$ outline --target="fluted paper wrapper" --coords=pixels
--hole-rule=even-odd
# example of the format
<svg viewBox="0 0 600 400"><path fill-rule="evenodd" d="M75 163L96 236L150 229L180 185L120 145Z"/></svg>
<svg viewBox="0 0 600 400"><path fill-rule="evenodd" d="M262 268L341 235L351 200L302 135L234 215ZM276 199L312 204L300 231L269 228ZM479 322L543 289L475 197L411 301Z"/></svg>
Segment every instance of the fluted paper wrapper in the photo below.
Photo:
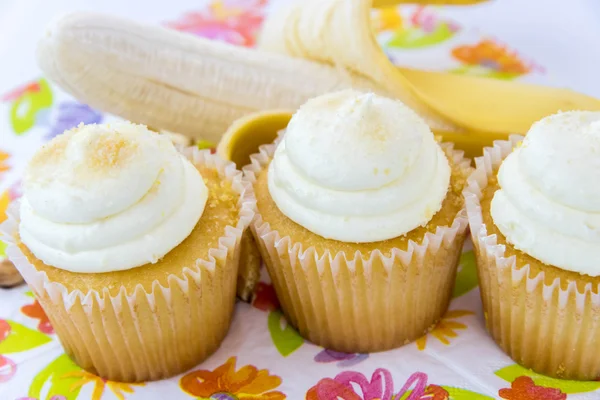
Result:
<svg viewBox="0 0 600 400"><path fill-rule="evenodd" d="M495 175L502 161L523 138L515 135L508 141L496 141L493 147L484 149L484 155L476 159L476 169L468 180L465 196L469 220L477 261L480 289L487 329L500 347L516 362L539 373L555 377L582 380L596 380L600 375L600 288L587 283L583 292L577 290L577 282L557 278L548 283L544 271L533 277L528 265L518 265L515 257L505 257L505 245L498 245L496 235L488 235L483 219L480 201L489 178Z"/></svg>
<svg viewBox="0 0 600 400"><path fill-rule="evenodd" d="M180 373L198 364L217 349L228 330L236 297L236 284L242 234L253 218L255 205L252 189L232 163L224 161L206 151L189 148L182 151L195 165L203 165L217 169L221 177L230 181L235 192L239 193L239 219L236 226L227 226L217 248L210 249L208 259L198 259L194 268L182 268L181 273L168 276L166 287L155 281L152 285L152 291L148 294L140 284L129 295L124 288L114 297L107 292L69 290L59 282L50 281L45 272L38 271L27 259L16 244L15 237L18 228L19 212L18 201L8 209L8 219L0 227L1 239L7 243L6 253L19 270L46 312L67 354L81 367L105 379L128 382L161 379Z"/></svg>
<svg viewBox="0 0 600 400"><path fill-rule="evenodd" d="M406 251L393 249L389 258L377 250L368 255L360 254L333 253L317 254L315 247L307 248L301 243L294 243L290 237L271 229L258 213L251 227L273 283L282 308L288 320L304 337L317 344L333 350L352 353L374 352L398 347L418 338L434 326L446 311L452 292L458 263L468 223L464 209L458 213L450 227L438 227L435 233L427 233L421 243L410 242ZM262 146L259 153L252 156L252 163L243 169L250 182L255 182L258 173L267 166L277 145ZM446 146L456 163L465 169L465 177L470 166L461 153Z"/></svg>

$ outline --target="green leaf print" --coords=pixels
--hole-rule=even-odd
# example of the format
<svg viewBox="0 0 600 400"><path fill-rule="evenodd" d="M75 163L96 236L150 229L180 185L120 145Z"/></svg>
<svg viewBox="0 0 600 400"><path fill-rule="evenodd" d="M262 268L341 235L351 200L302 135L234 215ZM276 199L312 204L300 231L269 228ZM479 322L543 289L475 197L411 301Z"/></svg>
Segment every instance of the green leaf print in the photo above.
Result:
<svg viewBox="0 0 600 400"><path fill-rule="evenodd" d="M466 293L477 287L478 283L475 256L473 251L468 251L461 254L455 285L452 296L453 298L461 296Z"/></svg>
<svg viewBox="0 0 600 400"><path fill-rule="evenodd" d="M394 35L386 44L388 47L395 48L411 49L432 46L450 39L455 34L447 23L440 23L432 32L428 33L417 27L411 28L405 28L394 33Z"/></svg>
<svg viewBox="0 0 600 400"><path fill-rule="evenodd" d="M4 242L0 241L0 257L6 257L5 250L7 246Z"/></svg>
<svg viewBox="0 0 600 400"><path fill-rule="evenodd" d="M52 105L53 99L52 92L47 81L43 78L33 84L33 88L27 90L16 99L13 103L10 112L10 120L15 134L20 135L32 128L35 124L37 114L41 109L48 108Z"/></svg>
<svg viewBox="0 0 600 400"><path fill-rule="evenodd" d="M303 344L304 340L292 326L288 324L280 311L273 311L269 313L268 320L268 328L272 339L275 346L281 355L285 357L292 353L296 350ZM285 327L282 328L281 323L285 323Z"/></svg>
<svg viewBox="0 0 600 400"><path fill-rule="evenodd" d="M600 381L577 381L557 379L538 374L517 364L514 364L501 369L495 372L496 375L508 382L511 383L520 376L528 376L533 380L535 384L539 386L558 389L567 394L571 394L589 392L596 390L600 388Z"/></svg>
<svg viewBox="0 0 600 400"><path fill-rule="evenodd" d="M446 386L439 386L448 392L449 396L448 400L494 400L494 398L486 395L481 394L464 389ZM395 396L392 400L408 400L408 399L412 393L412 390L409 390L400 397Z"/></svg>
<svg viewBox="0 0 600 400"><path fill-rule="evenodd" d="M486 395L481 394L464 389L446 386L442 386L449 394L449 400L494 400L494 398Z"/></svg>
<svg viewBox="0 0 600 400"><path fill-rule="evenodd" d="M461 75L471 75L484 77L502 80L512 80L521 76L521 74L510 72L497 71L491 68L477 65L464 65L460 67L452 70L450 72Z"/></svg>
<svg viewBox="0 0 600 400"><path fill-rule="evenodd" d="M30 386L28 396L42 400L49 400L52 396L59 395L65 396L67 400L75 400L80 392L81 386L74 386L72 385L80 379L76 377L61 378L64 374L74 371L81 371L81 368L76 365L66 354L62 354L36 375ZM42 390L45 386L49 387L48 391L45 398L40 398Z"/></svg>
<svg viewBox="0 0 600 400"><path fill-rule="evenodd" d="M13 321L5 321L10 328L6 337L0 341L0 354L8 354L21 352L29 350L50 342L52 340L48 336L36 330L27 327Z"/></svg>

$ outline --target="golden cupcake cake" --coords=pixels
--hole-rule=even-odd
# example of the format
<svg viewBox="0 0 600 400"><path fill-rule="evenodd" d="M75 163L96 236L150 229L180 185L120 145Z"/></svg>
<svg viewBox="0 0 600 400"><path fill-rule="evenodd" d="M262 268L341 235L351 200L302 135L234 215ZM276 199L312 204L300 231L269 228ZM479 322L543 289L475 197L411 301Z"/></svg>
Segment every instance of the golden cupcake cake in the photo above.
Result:
<svg viewBox="0 0 600 400"><path fill-rule="evenodd" d="M30 161L24 179L24 193L21 201L10 208L8 220L2 225L3 239L8 242L7 254L22 274L45 310L68 355L83 368L106 379L121 381L140 381L164 378L184 371L196 365L217 349L228 329L233 311L242 234L254 215L253 194L234 166L205 151L191 148L178 152L168 138L131 123L80 126L57 137L40 149Z"/></svg>
<svg viewBox="0 0 600 400"><path fill-rule="evenodd" d="M547 117L534 124L524 138L516 136L509 141L496 142L493 148L485 148L483 157L477 158L477 169L469 179L465 195L470 225L474 244L487 329L501 348L518 363L537 372L554 377L581 380L596 380L600 375L600 291L600 112L566 112Z"/></svg>
<svg viewBox="0 0 600 400"><path fill-rule="evenodd" d="M439 145L425 122L402 103L370 93L345 90L324 95L310 100L295 113L279 143L263 146L244 170L253 185L257 201L257 217L251 226L286 317L302 335L318 345L344 352L368 352L384 350L403 345L421 336L436 323L447 309L453 286L459 256L466 233L467 221L461 192L470 171L468 162L448 144Z"/></svg>

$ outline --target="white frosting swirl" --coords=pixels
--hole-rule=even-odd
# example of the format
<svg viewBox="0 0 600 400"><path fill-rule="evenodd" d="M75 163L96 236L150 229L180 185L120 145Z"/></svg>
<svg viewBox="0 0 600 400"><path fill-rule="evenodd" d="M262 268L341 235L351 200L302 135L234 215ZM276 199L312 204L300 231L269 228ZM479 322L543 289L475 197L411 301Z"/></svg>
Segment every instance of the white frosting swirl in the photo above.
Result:
<svg viewBox="0 0 600 400"><path fill-rule="evenodd" d="M57 137L43 147L32 159L25 174L19 231L21 240L37 258L49 265L74 272L95 273L122 270L156 262L185 239L193 229L203 212L208 195L208 190L199 172L185 157L178 153L168 138L152 132L142 126L126 123L80 126Z"/></svg>
<svg viewBox="0 0 600 400"><path fill-rule="evenodd" d="M324 95L310 100L297 111L290 122L283 140L278 146L268 171L268 185L271 196L278 207L287 217L309 230L326 238L349 242L373 242L397 237L427 223L440 208L448 190L450 177L449 163L425 122L401 102L368 93L345 90Z"/></svg>
<svg viewBox="0 0 600 400"><path fill-rule="evenodd" d="M600 112L574 111L549 116L534 124L526 136L521 146L513 151L503 162L498 173L499 190L495 192L491 205L491 214L495 224L509 242L516 248L547 264L592 276L600 276L600 173Z"/></svg>

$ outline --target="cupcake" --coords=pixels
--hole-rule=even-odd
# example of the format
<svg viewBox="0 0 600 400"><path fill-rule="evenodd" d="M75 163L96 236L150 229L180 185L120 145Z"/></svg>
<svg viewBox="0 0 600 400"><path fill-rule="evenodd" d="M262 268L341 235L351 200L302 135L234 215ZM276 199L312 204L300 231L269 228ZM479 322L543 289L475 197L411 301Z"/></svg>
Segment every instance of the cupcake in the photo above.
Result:
<svg viewBox="0 0 600 400"><path fill-rule="evenodd" d="M516 362L539 373L554 377L579 380L596 380L600 374L600 241L600 112L566 112L547 117L534 124L524 139L516 136L507 141L496 142L493 148L485 148L483 157L477 159L477 167L468 180L465 197L476 256L482 298L487 328L498 345Z"/></svg>
<svg viewBox="0 0 600 400"><path fill-rule="evenodd" d="M262 262L250 231L246 230L242 237L241 249L238 274L237 283L237 296L242 300L246 302L250 302L260 279L260 273ZM212 143L201 140L193 143L192 139L182 134L148 127L151 130L167 137L174 145L182 147L193 145L200 149L210 149L214 151ZM228 161L231 158L225 157L217 151L217 155Z"/></svg>
<svg viewBox="0 0 600 400"><path fill-rule="evenodd" d="M401 102L368 93L345 90L324 95L310 100L295 113L278 145L264 145L244 170L254 187L259 212L251 227L287 319L307 339L326 348L344 352L373 352L397 347L420 337L437 322L447 309L453 286L458 261L468 224L461 193L469 172L469 163L448 144L439 145L425 122Z"/></svg>
<svg viewBox="0 0 600 400"><path fill-rule="evenodd" d="M46 312L67 354L84 369L106 379L129 382L161 379L184 371L196 365L217 349L228 329L233 311L242 233L254 215L251 190L233 164L225 162L205 151L189 148L179 153L167 138L130 123L80 126L53 139L34 155L26 170L23 197L9 208L8 219L1 227L7 246L6 253L22 274Z"/></svg>

